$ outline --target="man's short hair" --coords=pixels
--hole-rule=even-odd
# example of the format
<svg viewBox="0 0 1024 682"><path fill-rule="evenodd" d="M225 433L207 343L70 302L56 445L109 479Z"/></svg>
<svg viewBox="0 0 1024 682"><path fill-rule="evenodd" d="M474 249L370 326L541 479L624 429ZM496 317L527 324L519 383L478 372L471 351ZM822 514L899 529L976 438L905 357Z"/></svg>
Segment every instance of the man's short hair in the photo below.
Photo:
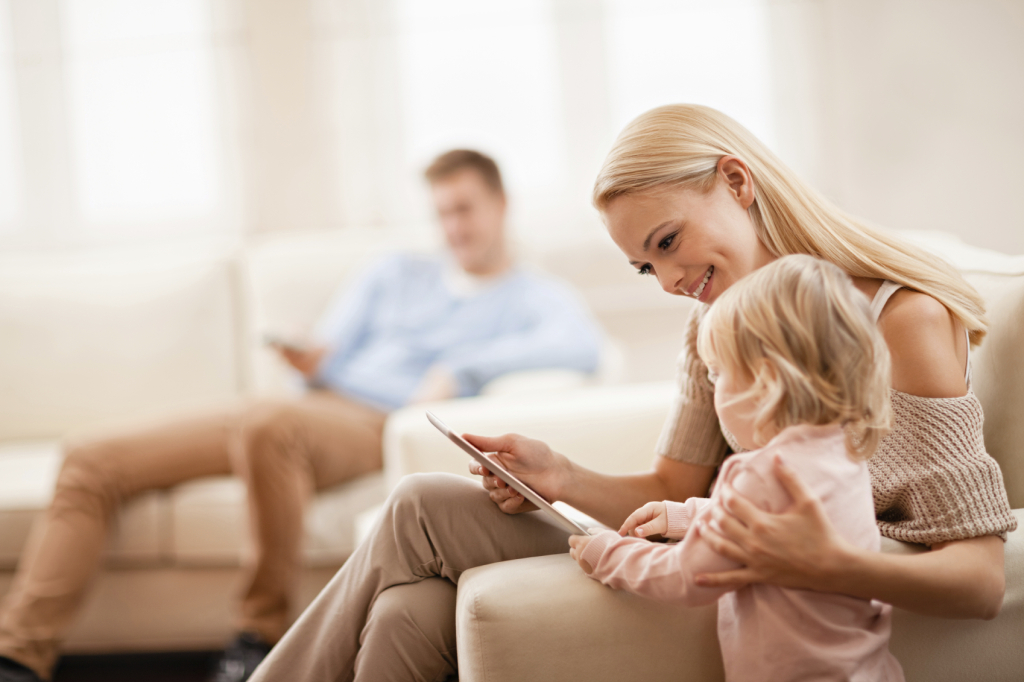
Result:
<svg viewBox="0 0 1024 682"><path fill-rule="evenodd" d="M455 149L440 155L425 170L424 175L428 182L432 184L443 180L457 173L467 169L477 171L488 186L494 191L500 194L504 194L503 184L499 168L493 159L477 151L464 149Z"/></svg>

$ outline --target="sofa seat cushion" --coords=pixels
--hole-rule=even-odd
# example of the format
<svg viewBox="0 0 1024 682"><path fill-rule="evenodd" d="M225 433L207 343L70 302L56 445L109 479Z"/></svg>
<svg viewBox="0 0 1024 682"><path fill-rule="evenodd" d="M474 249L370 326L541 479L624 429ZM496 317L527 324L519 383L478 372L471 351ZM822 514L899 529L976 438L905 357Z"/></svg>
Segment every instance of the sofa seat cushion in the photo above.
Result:
<svg viewBox="0 0 1024 682"><path fill-rule="evenodd" d="M112 525L104 562L113 567L197 566L234 567L241 565L250 550L244 486L236 478L224 477L194 481L169 490L151 491L134 498L123 506ZM0 445L0 570L12 570L16 565L34 524L50 504L63 456L60 442L37 441ZM308 566L337 566L355 549L353 519L363 510L380 503L384 497L383 476L378 472L321 492L311 502L305 522L304 564Z"/></svg>
<svg viewBox="0 0 1024 682"><path fill-rule="evenodd" d="M217 477L186 483L167 492L171 509L170 545L174 563L183 566L237 566L246 562L252 552L244 485L235 477ZM379 504L385 497L382 473L374 473L320 492L312 500L305 516L305 536L303 561L306 566L338 566L355 548L354 519L361 511Z"/></svg>
<svg viewBox="0 0 1024 682"><path fill-rule="evenodd" d="M52 501L54 485L64 456L60 444L51 440L0 445L0 568L11 569L16 565L33 525ZM138 496L123 507L114 522L106 550L106 562L112 565L151 565L165 561L170 557L165 540L168 523L168 509L165 496L157 491Z"/></svg>

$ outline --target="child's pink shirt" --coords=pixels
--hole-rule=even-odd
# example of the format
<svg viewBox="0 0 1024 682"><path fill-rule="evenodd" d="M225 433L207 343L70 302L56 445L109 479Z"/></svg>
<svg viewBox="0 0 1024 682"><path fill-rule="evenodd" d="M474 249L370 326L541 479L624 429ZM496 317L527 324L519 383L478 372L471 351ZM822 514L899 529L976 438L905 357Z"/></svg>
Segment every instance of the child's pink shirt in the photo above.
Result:
<svg viewBox="0 0 1024 682"><path fill-rule="evenodd" d="M687 607L718 602L718 633L728 682L806 680L838 680L860 682L897 682L905 679L899 663L888 650L891 622L891 606L882 603L841 595L755 584L730 593L727 589L697 587L694 582L695 575L734 569L740 565L716 553L701 536L686 532L692 521L706 516L720 495L718 484L710 499L692 498L685 503L668 502L669 538L684 538L679 544L655 543L607 531L595 536L581 556L594 570L589 576L611 587ZM782 512L793 502L772 471L773 455L779 453L823 502L825 511L838 533L854 546L878 552L881 538L876 525L869 476L865 463L851 461L846 452L843 431L837 426L795 426L782 431L763 449L728 457L719 475L759 508L772 512Z"/></svg>

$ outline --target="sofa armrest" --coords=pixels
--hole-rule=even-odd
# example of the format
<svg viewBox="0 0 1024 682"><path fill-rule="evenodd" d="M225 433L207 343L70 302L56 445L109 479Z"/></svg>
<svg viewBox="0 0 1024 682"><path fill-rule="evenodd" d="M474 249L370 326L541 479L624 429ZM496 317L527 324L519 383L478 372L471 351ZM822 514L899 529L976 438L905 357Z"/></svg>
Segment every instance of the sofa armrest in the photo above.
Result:
<svg viewBox="0 0 1024 682"><path fill-rule="evenodd" d="M717 637L715 606L684 610L607 588L586 577L567 553L498 563L467 570L459 580L456 621L460 679L466 682L499 682L538 678L554 682L584 679L595 682L642 679L652 682L710 682L724 679ZM894 609L891 650L901 662L908 682L1016 681L1024 667L1024 558L1024 510L1014 510L1022 528L1010 534L1006 546L1006 594L1001 614L992 621L938 619ZM911 553L926 551L922 547L886 540L882 550L888 553Z"/></svg>
<svg viewBox="0 0 1024 682"><path fill-rule="evenodd" d="M684 610L606 587L587 577L567 554L509 561L471 569L461 576L458 588L456 619L459 678L464 682L487 682L521 680L587 680L591 682L631 680L699 681L724 680L724 675L716 631L717 605Z"/></svg>
<svg viewBox="0 0 1024 682"><path fill-rule="evenodd" d="M920 615L894 608L892 640L889 647L903 665L908 682L919 680L934 682L969 680L983 680L995 682L1020 680L1024 666L1024 580L1024 508L1013 512L1018 521L1018 529L1009 534L1004 546L1006 589L1002 608L998 617L991 621L942 619ZM882 551L891 551L887 545Z"/></svg>
<svg viewBox="0 0 1024 682"><path fill-rule="evenodd" d="M513 432L544 440L553 448L587 467L609 473L626 473L646 469L651 463L653 450L668 410L674 388L670 381L644 384L587 387L527 395L486 396L410 406L396 411L387 420L384 437L384 466L388 487L393 487L402 476L410 473L439 471L468 475L468 458L438 432L425 418L424 411L430 410L457 431L491 435Z"/></svg>

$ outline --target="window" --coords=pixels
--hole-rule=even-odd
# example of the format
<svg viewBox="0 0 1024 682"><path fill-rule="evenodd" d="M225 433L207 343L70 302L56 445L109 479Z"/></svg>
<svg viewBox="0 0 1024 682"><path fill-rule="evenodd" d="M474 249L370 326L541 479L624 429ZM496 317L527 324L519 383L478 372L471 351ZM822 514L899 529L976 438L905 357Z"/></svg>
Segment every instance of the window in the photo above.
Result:
<svg viewBox="0 0 1024 682"><path fill-rule="evenodd" d="M218 131L216 127L210 11L206 0L64 0L61 18L66 57L66 75L73 173L78 210L82 222L92 230L118 230L212 217L221 202L221 168Z"/></svg>
<svg viewBox="0 0 1024 682"><path fill-rule="evenodd" d="M404 160L409 169L423 168L434 156L453 147L472 147L494 155L501 165L508 185L526 196L559 187L566 171L563 125L560 104L555 36L547 0L505 0L483 3L466 0L436 0L427 4L416 0L398 0L398 44L405 141Z"/></svg>
<svg viewBox="0 0 1024 682"><path fill-rule="evenodd" d="M736 119L769 146L773 145L768 48L767 0L722 0L718 2L691 0L646 0L640 3L623 0L607 0L607 27L613 119L618 131L634 117L655 106L681 102L702 104L716 108Z"/></svg>

